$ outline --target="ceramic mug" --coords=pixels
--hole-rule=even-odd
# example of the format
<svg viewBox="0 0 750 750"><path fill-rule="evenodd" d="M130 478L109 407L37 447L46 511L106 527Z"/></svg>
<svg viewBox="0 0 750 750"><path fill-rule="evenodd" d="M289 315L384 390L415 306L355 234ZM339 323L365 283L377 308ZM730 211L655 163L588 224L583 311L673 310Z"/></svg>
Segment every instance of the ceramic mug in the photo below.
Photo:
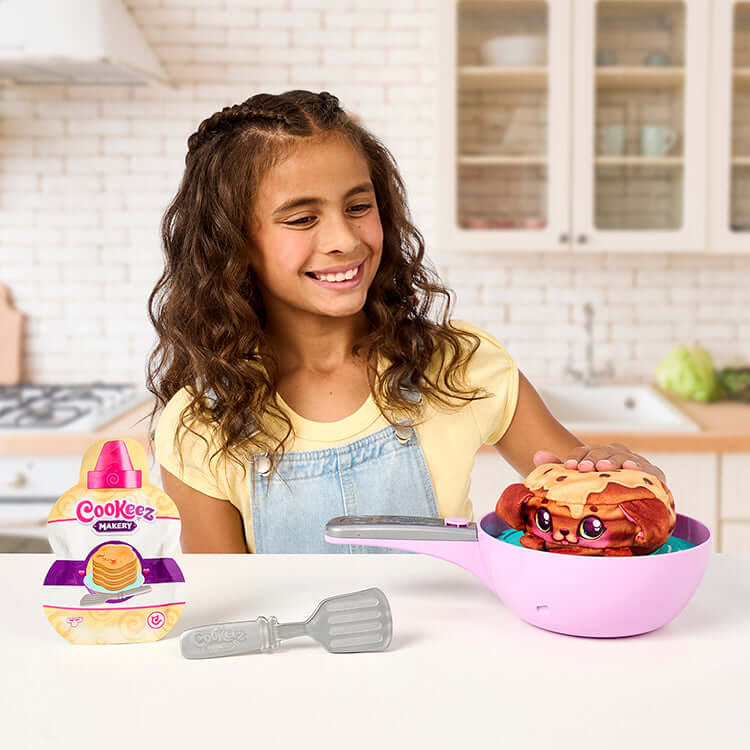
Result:
<svg viewBox="0 0 750 750"><path fill-rule="evenodd" d="M672 129L662 126L643 126L641 129L641 151L642 155L651 156L658 156L666 154L675 144L677 139L677 134Z"/></svg>
<svg viewBox="0 0 750 750"><path fill-rule="evenodd" d="M609 125L602 128L600 134L600 152L609 155L621 155L625 153L627 140L627 130L625 125Z"/></svg>
<svg viewBox="0 0 750 750"><path fill-rule="evenodd" d="M669 65L670 60L668 55L661 51L653 51L648 54L644 60L644 65L649 66L665 66Z"/></svg>

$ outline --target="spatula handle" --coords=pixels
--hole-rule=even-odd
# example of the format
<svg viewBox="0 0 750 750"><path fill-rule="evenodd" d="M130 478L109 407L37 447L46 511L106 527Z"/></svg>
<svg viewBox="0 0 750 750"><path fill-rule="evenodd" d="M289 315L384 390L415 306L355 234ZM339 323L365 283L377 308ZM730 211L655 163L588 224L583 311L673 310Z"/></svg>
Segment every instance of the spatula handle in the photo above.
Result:
<svg viewBox="0 0 750 750"><path fill-rule="evenodd" d="M274 634L277 622L275 618L259 617L255 620L211 625L186 630L180 637L180 649L183 656L190 659L201 659L261 652L274 650L279 643Z"/></svg>

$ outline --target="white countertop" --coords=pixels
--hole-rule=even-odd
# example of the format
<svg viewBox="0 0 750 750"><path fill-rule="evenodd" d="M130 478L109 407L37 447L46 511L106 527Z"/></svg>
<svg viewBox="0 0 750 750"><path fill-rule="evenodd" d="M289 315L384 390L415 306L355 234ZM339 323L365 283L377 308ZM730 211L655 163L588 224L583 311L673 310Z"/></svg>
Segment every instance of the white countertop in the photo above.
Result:
<svg viewBox="0 0 750 750"><path fill-rule="evenodd" d="M51 747L100 748L320 748L514 748L698 748L733 741L733 747L746 746L750 725L747 684L750 673L750 557L713 553L706 575L687 608L671 623L652 633L620 639L586 639L555 634L523 623L469 572L443 561L418 555L184 555L177 558L187 581L187 604L179 623L157 643L77 647L60 638L46 620L41 605L42 582L54 555L0 555L0 574L5 588L0 626L0 724L3 748ZM188 661L179 655L178 636L188 627L275 615L282 621L305 620L324 597L378 585L390 600L395 632L389 650L381 653L331 654L307 637L284 642L276 653Z"/></svg>

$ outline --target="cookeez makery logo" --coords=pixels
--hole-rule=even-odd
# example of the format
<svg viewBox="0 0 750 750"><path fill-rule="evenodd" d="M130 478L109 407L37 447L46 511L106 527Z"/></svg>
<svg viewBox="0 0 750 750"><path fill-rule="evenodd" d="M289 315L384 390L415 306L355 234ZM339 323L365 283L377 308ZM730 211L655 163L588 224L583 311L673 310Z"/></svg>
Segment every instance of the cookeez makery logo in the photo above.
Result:
<svg viewBox="0 0 750 750"><path fill-rule="evenodd" d="M80 523L91 526L93 531L100 534L117 533L134 533L141 522L152 523L156 520L156 508L152 506L134 502L134 497L127 497L116 498L106 502L95 502L88 498L84 498L78 502L75 508L75 516Z"/></svg>

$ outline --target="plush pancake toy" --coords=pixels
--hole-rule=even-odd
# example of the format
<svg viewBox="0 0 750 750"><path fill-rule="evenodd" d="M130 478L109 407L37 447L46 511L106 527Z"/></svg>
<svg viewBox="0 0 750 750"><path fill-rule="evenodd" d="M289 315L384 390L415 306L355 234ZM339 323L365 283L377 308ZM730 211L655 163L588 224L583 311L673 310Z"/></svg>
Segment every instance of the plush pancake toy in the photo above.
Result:
<svg viewBox="0 0 750 750"><path fill-rule="evenodd" d="M523 482L510 485L504 490L496 505L496 515L513 528L526 531L519 541L527 548L566 554L620 556L649 554L667 542L675 526L676 516L673 497L666 485L653 475L635 469L619 469L584 472L556 463L546 463L535 468Z"/></svg>

